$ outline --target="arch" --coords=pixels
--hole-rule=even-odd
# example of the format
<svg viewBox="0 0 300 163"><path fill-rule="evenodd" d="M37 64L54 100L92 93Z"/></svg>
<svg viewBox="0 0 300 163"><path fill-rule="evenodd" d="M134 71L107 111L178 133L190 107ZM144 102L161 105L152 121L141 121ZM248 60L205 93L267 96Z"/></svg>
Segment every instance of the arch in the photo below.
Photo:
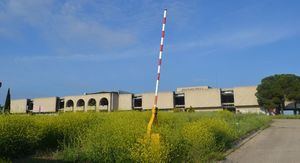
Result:
<svg viewBox="0 0 300 163"><path fill-rule="evenodd" d="M66 107L72 107L73 109L74 105L74 102L72 100L68 100L66 104Z"/></svg>
<svg viewBox="0 0 300 163"><path fill-rule="evenodd" d="M89 99L88 104L88 106L96 106L96 100L94 98L90 98L92 99Z"/></svg>
<svg viewBox="0 0 300 163"><path fill-rule="evenodd" d="M108 106L109 103L107 98L102 98L100 101L100 106Z"/></svg>
<svg viewBox="0 0 300 163"><path fill-rule="evenodd" d="M77 102L77 107L84 107L85 105L85 101L83 99L79 99Z"/></svg>

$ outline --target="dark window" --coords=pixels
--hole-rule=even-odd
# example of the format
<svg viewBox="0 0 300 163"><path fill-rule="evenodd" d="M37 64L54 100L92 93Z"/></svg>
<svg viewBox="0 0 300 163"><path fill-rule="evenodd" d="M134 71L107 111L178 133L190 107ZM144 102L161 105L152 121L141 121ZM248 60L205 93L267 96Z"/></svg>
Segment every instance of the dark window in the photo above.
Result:
<svg viewBox="0 0 300 163"><path fill-rule="evenodd" d="M62 109L64 108L64 105L65 103L63 99L60 99L59 102L59 108Z"/></svg>
<svg viewBox="0 0 300 163"><path fill-rule="evenodd" d="M107 106L108 104L108 99L106 98L102 98L100 101L100 105L103 106Z"/></svg>
<svg viewBox="0 0 300 163"><path fill-rule="evenodd" d="M68 100L66 104L66 107L74 107L74 102L72 100Z"/></svg>
<svg viewBox="0 0 300 163"><path fill-rule="evenodd" d="M96 100L92 98L92 100L91 98L88 102L88 106L96 106Z"/></svg>
<svg viewBox="0 0 300 163"><path fill-rule="evenodd" d="M27 103L27 112L29 112L33 111L33 101L32 100L28 100Z"/></svg>
<svg viewBox="0 0 300 163"><path fill-rule="evenodd" d="M221 102L224 103L234 103L234 96L233 91L222 91L221 94Z"/></svg>
<svg viewBox="0 0 300 163"><path fill-rule="evenodd" d="M142 97L141 96L137 96L133 98L133 107L136 108L141 108L142 106Z"/></svg>
<svg viewBox="0 0 300 163"><path fill-rule="evenodd" d="M174 97L174 103L175 107L184 107L185 105L185 99L184 94L175 94Z"/></svg>
<svg viewBox="0 0 300 163"><path fill-rule="evenodd" d="M84 107L85 103L83 99L79 99L81 100L78 100L77 105L77 107Z"/></svg>

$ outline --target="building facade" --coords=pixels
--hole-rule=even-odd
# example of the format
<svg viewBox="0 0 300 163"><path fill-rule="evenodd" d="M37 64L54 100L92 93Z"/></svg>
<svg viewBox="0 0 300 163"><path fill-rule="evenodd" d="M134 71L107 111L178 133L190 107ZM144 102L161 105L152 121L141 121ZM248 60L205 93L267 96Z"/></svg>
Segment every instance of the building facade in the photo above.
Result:
<svg viewBox="0 0 300 163"><path fill-rule="evenodd" d="M13 100L11 102L11 113L26 113L30 112L37 113L51 113L60 111L65 112L75 112L80 111L84 112L91 111L105 111L109 112L114 111L143 110L147 110L153 108L154 98L154 93L146 93L136 94L127 92L118 91L114 92L99 92L73 96L40 98ZM164 92L160 92L158 95L158 108L161 110L171 110L175 108L183 109L187 108L191 108L197 111L208 111L227 110L244 113L263 113L263 111L258 104L257 99L255 95L256 91L256 86L238 87L226 89L214 88L207 86L200 86L198 87L187 87L177 88L176 91Z"/></svg>

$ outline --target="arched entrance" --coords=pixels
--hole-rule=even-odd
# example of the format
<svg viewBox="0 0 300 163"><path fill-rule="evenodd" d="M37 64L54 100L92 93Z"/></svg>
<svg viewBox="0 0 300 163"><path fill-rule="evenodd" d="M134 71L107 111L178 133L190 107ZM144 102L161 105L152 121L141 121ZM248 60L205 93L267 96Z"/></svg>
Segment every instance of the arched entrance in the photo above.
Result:
<svg viewBox="0 0 300 163"><path fill-rule="evenodd" d="M96 109L96 100L94 98L90 98L92 99L89 99L88 103L88 107L91 109L97 110Z"/></svg>
<svg viewBox="0 0 300 163"><path fill-rule="evenodd" d="M85 101L83 99L79 99L77 102L77 106L76 104L77 108L79 108L81 111L83 109L84 111L85 107Z"/></svg>
<svg viewBox="0 0 300 163"><path fill-rule="evenodd" d="M108 107L109 103L107 98L102 98L100 101L100 110L108 110Z"/></svg>
<svg viewBox="0 0 300 163"><path fill-rule="evenodd" d="M73 110L74 108L74 102L72 100L68 100L66 103L66 109L70 109Z"/></svg>

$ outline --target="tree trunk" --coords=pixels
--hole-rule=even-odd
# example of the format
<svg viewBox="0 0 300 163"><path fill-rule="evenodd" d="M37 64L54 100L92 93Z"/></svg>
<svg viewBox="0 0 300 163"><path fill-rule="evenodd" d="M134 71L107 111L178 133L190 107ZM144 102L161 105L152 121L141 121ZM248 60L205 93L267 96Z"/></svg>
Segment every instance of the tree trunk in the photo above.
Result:
<svg viewBox="0 0 300 163"><path fill-rule="evenodd" d="M297 102L295 100L294 105L294 115L296 115L298 110L297 107Z"/></svg>
<svg viewBox="0 0 300 163"><path fill-rule="evenodd" d="M279 115L280 113L281 108L282 107L278 106L276 108L276 115Z"/></svg>
<svg viewBox="0 0 300 163"><path fill-rule="evenodd" d="M285 102L283 101L281 105L282 105L281 108L281 114L283 115L284 114L285 106Z"/></svg>

